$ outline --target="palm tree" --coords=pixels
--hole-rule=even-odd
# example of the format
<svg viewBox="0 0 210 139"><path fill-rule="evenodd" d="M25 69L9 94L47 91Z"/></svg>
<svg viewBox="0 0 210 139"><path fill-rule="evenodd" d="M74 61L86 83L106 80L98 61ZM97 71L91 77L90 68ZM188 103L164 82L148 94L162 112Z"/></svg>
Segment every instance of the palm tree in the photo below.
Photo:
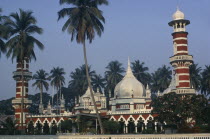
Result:
<svg viewBox="0 0 210 139"><path fill-rule="evenodd" d="M121 63L118 61L111 61L106 68L107 70L105 72L105 78L107 83L107 87L111 92L113 97L114 91L114 89L118 82L119 83L122 79L123 78L122 73L126 72L125 71L123 67L122 68L122 63Z"/></svg>
<svg viewBox="0 0 210 139"><path fill-rule="evenodd" d="M105 20L102 14L102 11L98 9L98 5L108 4L108 0L60 0L60 5L64 4L68 4L74 6L70 8L64 8L58 12L58 20L67 16L68 18L62 29L63 31L67 30L70 35L71 33L71 40L72 42L75 38L77 42L78 43L83 45L84 59L86 67L86 74L88 82L88 85L90 89L91 94L91 98L94 104L94 106L98 119L102 135L104 131L100 117L98 112L93 94L90 77L88 73L88 65L86 51L86 40L89 40L89 43L92 43L92 41L95 37L95 35L101 36L102 33L104 29L102 22L105 23Z"/></svg>
<svg viewBox="0 0 210 139"><path fill-rule="evenodd" d="M4 20L2 20L6 17L1 15L2 10L0 7L0 56L1 58L1 53L5 53L6 51L5 42L4 41L7 37L7 28L4 24Z"/></svg>
<svg viewBox="0 0 210 139"><path fill-rule="evenodd" d="M206 65L205 68L201 74L202 76L201 89L201 93L206 95L210 95L210 65Z"/></svg>
<svg viewBox="0 0 210 139"><path fill-rule="evenodd" d="M200 71L201 73L201 67L198 67L198 64L192 64L189 69L190 69L190 77L191 87L195 88L195 90L198 90L196 91L200 90L201 80Z"/></svg>
<svg viewBox="0 0 210 139"><path fill-rule="evenodd" d="M105 82L106 80L99 74L100 75L95 74L92 79L92 82L93 88L96 92L98 88L101 93L102 91L102 89L105 88Z"/></svg>
<svg viewBox="0 0 210 139"><path fill-rule="evenodd" d="M158 81L160 77L159 75L159 71L155 71L155 72L151 74L151 92L156 93L160 90L159 84Z"/></svg>
<svg viewBox="0 0 210 139"><path fill-rule="evenodd" d="M37 21L34 16L32 16L33 11L25 11L21 9L20 8L19 13L12 13L11 12L9 20L8 18L5 24L6 24L10 30L9 31L10 37L8 41L7 41L5 45L8 49L7 53L7 57L11 57L12 61L15 59L20 66L21 64L21 74L22 86L21 113L21 128L23 131L23 108L24 80L23 73L24 61L29 61L33 59L36 60L36 57L34 49L35 46L39 46L37 47L42 50L44 49L44 45L38 40L34 37L31 35L36 34L42 34L43 31L41 27L36 26Z"/></svg>
<svg viewBox="0 0 210 139"><path fill-rule="evenodd" d="M70 73L71 80L69 82L69 88L71 88L76 92L78 92L78 96L80 96L84 94L88 86L88 82L86 76L86 67L87 66L84 65L80 66L81 67L74 69L76 70ZM93 70L91 70L91 66L88 66L89 75L91 78L92 81L93 79L94 74L95 76L95 71Z"/></svg>
<svg viewBox="0 0 210 139"><path fill-rule="evenodd" d="M35 83L32 84L32 86L36 86L36 89L37 87L40 91L40 111L38 112L43 113L43 105L42 100L43 88L43 86L46 91L49 89L49 83L47 81L49 80L49 76L47 72L42 69L41 69L37 71L36 74L33 75L33 79L35 80Z"/></svg>
<svg viewBox="0 0 210 139"><path fill-rule="evenodd" d="M51 75L50 74L51 82L51 86L55 87L57 91L57 107L58 105L58 90L60 90L60 99L61 97L61 88L65 83L65 76L64 78L65 73L63 68L57 67L55 69L55 67L50 71Z"/></svg>
<svg viewBox="0 0 210 139"><path fill-rule="evenodd" d="M140 60L136 60L136 61L131 63L132 65L133 72L135 76L137 79L138 80L145 86L150 83L151 76L150 75L148 72L149 68L144 66L146 64L143 62L138 61Z"/></svg>
<svg viewBox="0 0 210 139"><path fill-rule="evenodd" d="M152 92L157 93L155 92L160 91L162 92L166 89L167 89L170 83L171 79L171 72L170 67L166 67L166 65L164 65L160 68L159 68L153 73L152 74L151 86Z"/></svg>
<svg viewBox="0 0 210 139"><path fill-rule="evenodd" d="M162 67L158 69L159 73L159 78L158 83L160 87L160 91L162 92L163 91L167 88L168 88L169 85L172 77L171 78L171 73L172 73L170 69L170 67L166 67L166 65L163 65Z"/></svg>

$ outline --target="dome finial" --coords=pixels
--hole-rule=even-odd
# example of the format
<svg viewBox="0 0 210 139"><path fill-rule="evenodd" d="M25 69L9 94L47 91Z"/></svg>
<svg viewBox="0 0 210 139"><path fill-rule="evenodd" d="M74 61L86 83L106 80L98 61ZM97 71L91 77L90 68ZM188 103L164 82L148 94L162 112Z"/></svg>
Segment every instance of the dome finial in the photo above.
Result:
<svg viewBox="0 0 210 139"><path fill-rule="evenodd" d="M179 6L178 4L177 7L177 11L180 11Z"/></svg>

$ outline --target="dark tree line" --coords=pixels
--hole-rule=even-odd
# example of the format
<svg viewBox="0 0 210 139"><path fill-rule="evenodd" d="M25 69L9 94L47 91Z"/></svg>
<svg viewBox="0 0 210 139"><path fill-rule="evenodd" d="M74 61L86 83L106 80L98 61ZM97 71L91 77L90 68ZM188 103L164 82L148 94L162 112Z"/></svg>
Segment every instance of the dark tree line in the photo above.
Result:
<svg viewBox="0 0 210 139"><path fill-rule="evenodd" d="M158 113L158 116L154 119L162 123L166 122L167 123L167 127L173 128L177 128L179 132L184 133L191 132L209 132L210 130L210 116L209 118L210 112L210 105L208 104L208 100L202 95L188 95L184 96L176 94L177 93L171 92L173 93L166 94L162 96L160 96L156 98L152 101L151 105L153 108L152 113Z"/></svg>

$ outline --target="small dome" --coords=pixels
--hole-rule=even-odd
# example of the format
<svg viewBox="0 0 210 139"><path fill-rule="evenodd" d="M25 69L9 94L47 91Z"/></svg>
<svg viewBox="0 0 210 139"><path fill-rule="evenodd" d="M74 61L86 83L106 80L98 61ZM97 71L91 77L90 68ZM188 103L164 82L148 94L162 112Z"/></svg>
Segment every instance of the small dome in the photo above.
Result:
<svg viewBox="0 0 210 139"><path fill-rule="evenodd" d="M177 20L184 19L184 13L182 12L177 8L177 10L173 15L173 20Z"/></svg>
<svg viewBox="0 0 210 139"><path fill-rule="evenodd" d="M115 96L117 96L117 98L132 98L132 96L135 98L139 98L143 97L144 94L145 96L145 88L142 83L137 80L133 74L130 66L130 62L128 59L128 67L126 73L126 74L122 80L116 85L114 92Z"/></svg>

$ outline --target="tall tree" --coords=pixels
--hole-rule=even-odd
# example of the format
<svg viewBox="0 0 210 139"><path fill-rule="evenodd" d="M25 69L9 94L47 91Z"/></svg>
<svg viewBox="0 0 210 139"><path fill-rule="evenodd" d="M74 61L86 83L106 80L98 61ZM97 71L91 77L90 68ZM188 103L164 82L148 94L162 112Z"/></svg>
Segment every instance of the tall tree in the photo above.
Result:
<svg viewBox="0 0 210 139"><path fill-rule="evenodd" d="M202 95L194 95L182 97L184 96L177 94L173 92L171 92L171 93L163 95L163 96L155 98L152 102L151 105L153 108L152 113L156 113L159 115L156 117L158 121L167 123L167 125L174 125L178 126L178 128L186 127L190 125L191 123L202 124L206 124L206 122L205 120L209 117L205 112L205 111L208 106L208 102L206 98Z"/></svg>
<svg viewBox="0 0 210 139"><path fill-rule="evenodd" d="M1 53L5 53L6 51L5 43L5 39L7 38L8 29L7 26L4 25L4 22L5 16L2 16L1 14L2 10L0 7L0 56L1 58Z"/></svg>
<svg viewBox="0 0 210 139"><path fill-rule="evenodd" d="M101 93L103 91L101 90L105 88L105 82L106 80L99 74L100 75L95 74L92 79L92 82L93 88L96 92L98 88Z"/></svg>
<svg viewBox="0 0 210 139"><path fill-rule="evenodd" d="M122 79L123 78L122 73L126 72L125 71L123 67L122 68L122 63L121 63L118 61L112 61L109 63L108 64L106 68L105 74L105 78L107 83L107 87L109 91L111 91L113 97L114 91L114 89L118 82L119 83Z"/></svg>
<svg viewBox="0 0 210 139"><path fill-rule="evenodd" d="M39 46L37 47L42 50L44 49L44 45L32 35L37 34L42 34L43 31L41 27L36 26L37 21L33 15L32 16L33 11L25 11L21 9L20 8L19 13L11 13L10 15L10 19L7 19L6 23L5 24L10 28L9 32L10 36L9 40L5 44L8 49L7 53L7 57L11 57L12 61L15 59L21 66L21 71L22 89L23 91L24 89L24 79L23 74L24 60L29 61L32 59L36 60L36 57L34 49L35 46ZM23 100L24 102L23 94L24 92L22 91L21 108L21 129L23 129Z"/></svg>
<svg viewBox="0 0 210 139"><path fill-rule="evenodd" d="M155 92L159 91L163 92L164 90L168 88L171 80L171 73L172 73L170 69L170 67L168 67L165 65L163 65L163 66L157 69L157 71L155 71L152 75L152 91Z"/></svg>
<svg viewBox="0 0 210 139"><path fill-rule="evenodd" d="M146 85L150 83L151 77L149 73L148 72L149 68L145 66L144 67L145 63L143 62L141 62L138 60L135 61L130 64L132 64L132 68L134 75L137 79L138 80L146 87Z"/></svg>
<svg viewBox="0 0 210 139"><path fill-rule="evenodd" d="M40 109L40 113L43 113L43 106L42 99L43 89L45 89L47 91L49 88L49 83L47 82L49 79L49 74L45 71L42 69L41 69L37 71L36 74L33 75L33 79L36 81L32 84L32 86L36 86L36 89L37 87L40 91L40 107L39 105Z"/></svg>
<svg viewBox="0 0 210 139"><path fill-rule="evenodd" d="M200 71L201 73L201 67L198 67L198 64L192 64L190 67L190 77L191 87L195 88L195 90L200 90L201 80Z"/></svg>
<svg viewBox="0 0 210 139"><path fill-rule="evenodd" d="M80 96L84 94L87 89L88 85L88 83L86 75L86 67L87 66L84 65L80 66L81 67L74 69L76 70L70 73L71 80L69 82L69 88L71 88L75 91L78 92L78 97L80 94ZM88 66L89 75L91 79L92 81L93 79L94 74L95 76L95 71L93 70L91 70L91 66Z"/></svg>
<svg viewBox="0 0 210 139"><path fill-rule="evenodd" d="M205 68L201 74L202 76L202 82L201 89L201 93L206 95L210 95L210 65L206 65Z"/></svg>
<svg viewBox="0 0 210 139"><path fill-rule="evenodd" d="M60 98L61 98L61 88L65 83L65 76L64 78L65 73L63 68L57 67L55 69L55 67L50 71L51 75L50 74L51 82L51 86L55 87L57 91L57 105L58 107L58 95L59 97ZM60 97L59 94L59 92L58 91L60 91ZM58 114L58 111L57 112Z"/></svg>
<svg viewBox="0 0 210 139"><path fill-rule="evenodd" d="M98 118L101 131L102 135L104 132L102 124L101 119L98 112L93 94L90 77L89 75L87 58L86 51L86 40L90 40L89 41L90 44L94 38L95 38L96 33L100 37L104 29L103 24L104 22L105 24L105 20L102 14L102 11L98 9L98 6L101 5L108 4L108 0L60 0L60 5L67 4L73 6L69 8L64 8L58 12L58 20L67 16L68 18L62 29L63 31L67 30L70 35L71 33L71 40L72 42L75 38L77 42L78 43L83 45L84 59L86 67L86 74L88 82L88 85L90 89L92 101L93 101L95 110Z"/></svg>

